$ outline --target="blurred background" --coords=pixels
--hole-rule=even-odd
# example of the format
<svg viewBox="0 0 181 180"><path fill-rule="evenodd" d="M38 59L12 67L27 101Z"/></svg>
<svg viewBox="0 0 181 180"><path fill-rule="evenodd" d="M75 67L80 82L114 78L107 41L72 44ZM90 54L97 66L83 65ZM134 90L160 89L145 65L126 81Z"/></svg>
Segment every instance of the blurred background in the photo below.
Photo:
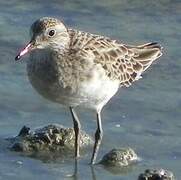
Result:
<svg viewBox="0 0 181 180"><path fill-rule="evenodd" d="M164 55L144 74L142 79L129 88L120 89L119 93L110 101L103 111L103 120L104 136L103 141L98 158L99 159L107 152L113 148L120 147L131 147L136 151L142 160L128 171L119 173L112 173L100 166L94 167L95 175L94 179L117 180L133 180L137 179L139 173L143 172L146 168L158 168L160 167L171 170L177 178L181 177L181 169L180 165L181 159L181 97L180 92L181 86L180 79L181 65L180 61L181 53L180 47L181 27L181 0L155 0L151 1L141 0L90 0L56 0L48 1L34 0L30 1L20 0L2 0L0 3L0 142L0 179L12 180L52 179L50 180L71 179L66 177L73 172L73 159L62 160L57 157L57 161L46 161L23 156L16 153L9 152L5 147L3 139L17 134L22 126L26 125L32 128L36 128L53 123L58 123L68 127L72 126L72 121L67 108L43 99L31 86L27 78L26 71L26 61L27 57L20 62L15 62L14 58L18 50L29 41L29 26L37 19L44 16L52 16L61 19L69 27L93 33L107 36L125 43L137 45L151 41L160 43L164 48ZM91 111L80 109L79 113L83 129L91 135L93 135L96 127L95 116ZM91 149L89 149L79 162L79 179L93 179L89 164Z"/></svg>

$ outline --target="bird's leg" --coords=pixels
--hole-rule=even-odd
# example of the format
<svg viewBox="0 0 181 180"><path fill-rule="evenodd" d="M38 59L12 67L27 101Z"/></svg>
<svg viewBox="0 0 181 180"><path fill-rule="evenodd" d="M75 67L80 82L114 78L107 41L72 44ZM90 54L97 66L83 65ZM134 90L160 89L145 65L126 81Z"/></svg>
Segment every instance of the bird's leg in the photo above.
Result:
<svg viewBox="0 0 181 180"><path fill-rule="evenodd" d="M71 106L70 109L70 110L73 120L74 127L75 137L75 156L77 159L80 155L79 153L80 141L80 131L81 125L79 119L74 110Z"/></svg>
<svg viewBox="0 0 181 180"><path fill-rule="evenodd" d="M99 148L99 146L100 146L103 135L103 132L101 120L101 111L98 111L97 114L97 129L95 135L95 142L93 150L93 152L91 160L91 164L94 164L95 163Z"/></svg>

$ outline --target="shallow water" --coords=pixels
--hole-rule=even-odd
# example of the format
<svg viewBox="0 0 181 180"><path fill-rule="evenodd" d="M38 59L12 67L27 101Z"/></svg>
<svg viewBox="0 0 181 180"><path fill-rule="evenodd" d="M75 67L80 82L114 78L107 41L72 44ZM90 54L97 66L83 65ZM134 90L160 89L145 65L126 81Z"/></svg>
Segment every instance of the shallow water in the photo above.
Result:
<svg viewBox="0 0 181 180"><path fill-rule="evenodd" d="M25 125L34 128L52 123L58 123L68 126L72 126L72 121L67 109L44 99L38 95L27 80L25 62L15 63L14 58L18 49L29 40L28 32L29 28L33 21L42 16L50 16L62 18L68 26L98 34L103 34L130 44L137 44L152 41L160 42L164 48L164 55L144 74L142 79L129 88L120 90L104 109L103 116L104 139L99 154L98 160L112 148L131 146L138 154L142 161L130 168L119 172L111 172L105 169L101 166L95 166L93 172L89 164L91 149L80 159L78 169L78 175L77 179L109 179L135 180L141 172L148 168L155 168L160 167L171 170L179 180L181 176L181 169L180 165L181 159L181 112L180 108L181 104L180 92L181 86L180 79L181 65L180 61L181 53L180 47L181 27L181 0L157 0L151 1L137 0L133 1L129 0L116 0L112 1L104 0L97 1L79 0L72 0L68 1L60 0L44 1L36 0L32 1L14 0L0 2L0 95L0 179L12 180L52 179L50 180L67 179L74 179L69 177L74 171L74 161L70 158L51 160L26 157L16 153L9 152L5 147L5 142L3 142L3 138L16 135L22 126ZM79 110L83 129L93 136L95 129L94 114L86 110Z"/></svg>

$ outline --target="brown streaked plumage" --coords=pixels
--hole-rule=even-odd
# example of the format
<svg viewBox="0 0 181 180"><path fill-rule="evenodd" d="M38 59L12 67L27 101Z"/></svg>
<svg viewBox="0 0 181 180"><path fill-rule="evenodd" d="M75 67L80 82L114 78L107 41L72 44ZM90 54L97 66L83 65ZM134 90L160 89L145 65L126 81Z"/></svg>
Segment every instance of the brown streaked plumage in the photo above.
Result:
<svg viewBox="0 0 181 180"><path fill-rule="evenodd" d="M73 119L75 134L75 156L79 157L80 125L79 120L75 112L74 108L79 106L82 107L94 109L97 115L97 129L95 135L95 142L91 160L91 164L95 163L96 158L103 134L101 119L101 111L104 106L118 90L120 87L124 86L128 87L135 81L139 79L144 71L158 58L162 55L161 46L156 43L149 43L138 46L134 46L126 45L110 38L67 28L62 22L54 18L45 17L38 20L31 25L31 42L17 55L16 60L20 59L25 53L30 52L30 58L27 64L27 70L29 79L34 88L42 95L49 100L68 106L70 110Z"/></svg>
<svg viewBox="0 0 181 180"><path fill-rule="evenodd" d="M139 46L131 46L120 43L115 40L112 40L106 37L95 35L88 33L73 30L69 29L68 31L70 35L71 39L70 49L74 49L77 54L81 49L82 58L86 57L87 55L92 53L95 57L95 63L101 64L105 71L107 76L112 80L117 79L120 81L120 86L124 86L128 87L136 80L140 79L140 74L146 70L152 63L152 62L158 58L162 55L161 48L157 43L149 43Z"/></svg>

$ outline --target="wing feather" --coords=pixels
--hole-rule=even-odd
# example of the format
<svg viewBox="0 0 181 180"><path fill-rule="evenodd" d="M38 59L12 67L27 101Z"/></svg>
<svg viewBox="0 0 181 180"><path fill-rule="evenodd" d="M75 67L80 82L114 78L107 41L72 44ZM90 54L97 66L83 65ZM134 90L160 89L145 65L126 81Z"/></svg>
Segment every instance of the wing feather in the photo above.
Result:
<svg viewBox="0 0 181 180"><path fill-rule="evenodd" d="M159 44L155 43L149 43L139 46L129 46L110 39L106 37L94 35L88 33L81 36L80 30L79 32L79 37L74 37L74 39L79 38L78 44L74 43L74 47L81 47L79 50L83 52L84 56L88 57L89 54L94 55L94 62L101 64L105 71L107 76L111 79L116 79L120 81L120 86L129 86L135 81L141 78L141 75L152 63L154 61L162 55L161 48Z"/></svg>

